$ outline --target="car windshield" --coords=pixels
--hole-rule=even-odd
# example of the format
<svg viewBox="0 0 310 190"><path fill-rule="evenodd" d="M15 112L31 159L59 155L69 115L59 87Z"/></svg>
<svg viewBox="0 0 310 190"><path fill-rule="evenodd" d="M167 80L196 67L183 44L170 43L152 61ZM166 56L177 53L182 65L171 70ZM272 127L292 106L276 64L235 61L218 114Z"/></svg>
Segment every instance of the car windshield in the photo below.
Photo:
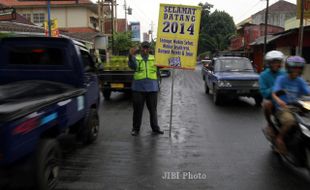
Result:
<svg viewBox="0 0 310 190"><path fill-rule="evenodd" d="M253 68L250 61L247 59L218 59L215 65L215 71L219 72L234 71L239 71L237 72L244 71L253 71Z"/></svg>

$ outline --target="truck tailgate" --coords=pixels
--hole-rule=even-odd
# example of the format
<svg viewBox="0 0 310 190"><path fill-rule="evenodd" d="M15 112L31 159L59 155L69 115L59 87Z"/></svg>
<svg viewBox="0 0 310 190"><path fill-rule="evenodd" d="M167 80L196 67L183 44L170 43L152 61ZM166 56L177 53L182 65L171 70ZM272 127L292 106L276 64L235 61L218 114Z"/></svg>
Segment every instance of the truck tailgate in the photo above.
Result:
<svg viewBox="0 0 310 190"><path fill-rule="evenodd" d="M15 119L21 117L44 107L60 101L64 100L81 95L85 93L85 89L78 89L65 84L47 81L20 81L0 86L0 122L3 122Z"/></svg>
<svg viewBox="0 0 310 190"><path fill-rule="evenodd" d="M98 76L101 81L108 82L132 82L134 71L103 71L98 74Z"/></svg>

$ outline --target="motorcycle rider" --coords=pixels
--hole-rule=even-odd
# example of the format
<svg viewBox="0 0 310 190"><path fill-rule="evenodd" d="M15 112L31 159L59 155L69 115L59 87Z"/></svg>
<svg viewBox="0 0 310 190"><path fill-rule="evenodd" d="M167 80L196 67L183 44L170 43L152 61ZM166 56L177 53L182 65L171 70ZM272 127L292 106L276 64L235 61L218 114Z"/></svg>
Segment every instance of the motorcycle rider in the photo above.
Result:
<svg viewBox="0 0 310 190"><path fill-rule="evenodd" d="M259 82L259 86L260 92L263 98L263 101L262 106L266 120L268 125L264 128L264 132L267 136L271 138L275 137L275 134L271 120L271 116L274 109L274 106L272 100L272 89L274 85L274 83L277 77L282 75L286 72L281 69L284 57L284 55L281 51L273 50L266 53L265 58L265 62L269 68L268 68L260 74Z"/></svg>
<svg viewBox="0 0 310 190"><path fill-rule="evenodd" d="M306 95L310 95L310 90L307 84L304 79L302 79L301 75L304 69L305 61L302 57L298 56L292 56L287 58L285 65L288 74L280 76L276 80L274 88L273 87L272 97L276 103L276 117L278 118L281 125L281 128L275 140L276 146L276 151L282 154L286 154L287 152L286 146L284 142L284 139L287 133L296 125L296 121L293 114L288 107L288 104L296 102L301 96ZM277 92L285 92L282 94L277 94Z"/></svg>

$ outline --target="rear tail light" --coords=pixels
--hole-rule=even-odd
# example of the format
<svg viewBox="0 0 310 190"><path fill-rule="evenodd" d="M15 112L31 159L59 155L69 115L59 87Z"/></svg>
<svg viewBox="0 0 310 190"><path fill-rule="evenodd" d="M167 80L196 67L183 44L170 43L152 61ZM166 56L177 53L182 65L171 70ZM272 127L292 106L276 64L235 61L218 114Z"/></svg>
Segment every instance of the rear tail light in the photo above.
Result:
<svg viewBox="0 0 310 190"><path fill-rule="evenodd" d="M15 135L20 134L24 134L28 133L34 129L38 126L39 122L37 117L33 118L27 120L20 124L13 130L13 134Z"/></svg>
<svg viewBox="0 0 310 190"><path fill-rule="evenodd" d="M46 51L43 49L34 49L33 48L32 53L44 53Z"/></svg>

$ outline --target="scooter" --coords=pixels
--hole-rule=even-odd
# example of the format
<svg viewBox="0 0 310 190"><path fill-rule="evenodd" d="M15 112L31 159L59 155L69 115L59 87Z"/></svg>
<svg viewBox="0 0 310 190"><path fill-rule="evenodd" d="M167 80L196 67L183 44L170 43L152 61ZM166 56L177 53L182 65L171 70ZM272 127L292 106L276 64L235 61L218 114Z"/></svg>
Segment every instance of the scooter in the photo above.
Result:
<svg viewBox="0 0 310 190"><path fill-rule="evenodd" d="M310 175L310 96L306 97L302 97L296 102L288 105L288 107L293 114L297 122L296 123L297 126L292 129L286 136L284 140L287 148L287 154L281 154L276 151L275 139L273 139L264 132L264 134L267 139L271 144L271 149L283 159L287 161L294 166L303 168L307 169ZM281 126L279 121L275 115L272 116L273 127L277 136L278 132L279 133Z"/></svg>

